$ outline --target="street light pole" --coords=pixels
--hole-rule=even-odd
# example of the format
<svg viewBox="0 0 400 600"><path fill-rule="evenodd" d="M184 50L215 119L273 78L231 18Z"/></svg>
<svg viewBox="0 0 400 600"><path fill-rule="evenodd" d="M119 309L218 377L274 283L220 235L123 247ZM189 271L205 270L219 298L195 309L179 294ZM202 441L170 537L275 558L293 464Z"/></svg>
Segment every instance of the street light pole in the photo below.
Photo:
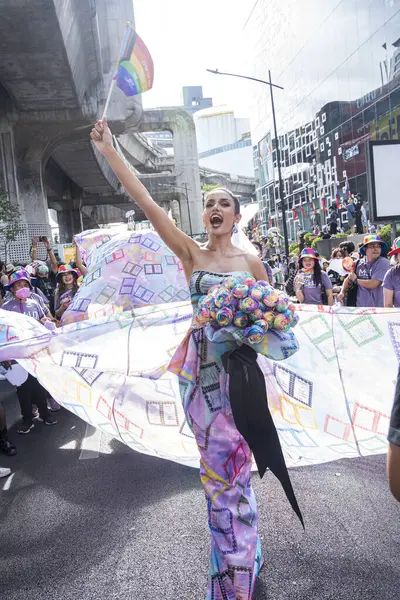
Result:
<svg viewBox="0 0 400 600"><path fill-rule="evenodd" d="M273 90L274 87L283 90L283 87L273 83L271 79L271 73L269 70L269 81L259 79L248 76L230 73L220 72L217 68L216 70L206 69L208 72L219 75L225 75L255 81L269 86L270 88L272 111L275 138L276 142L279 189L279 193L281 201L282 219L283 232L284 236L285 251L287 258L289 255L289 247L286 217L286 204L284 196L284 188L281 171L281 160L279 140L277 133L277 129Z"/></svg>
<svg viewBox="0 0 400 600"><path fill-rule="evenodd" d="M272 111L274 130L274 134L276 143L277 161L278 174L279 186L279 194L281 199L282 221L285 249L285 253L288 260L289 257L289 248L287 227L286 216L286 204L284 196L284 188L281 171L281 159L279 139L278 137L277 130L276 118L274 101L272 81L271 78L271 72L269 69L269 77L270 91Z"/></svg>
<svg viewBox="0 0 400 600"><path fill-rule="evenodd" d="M190 232L191 238L193 235L192 224L191 219L189 203L188 190L187 184L186 182L184 183L185 189L187 206L189 221Z"/></svg>

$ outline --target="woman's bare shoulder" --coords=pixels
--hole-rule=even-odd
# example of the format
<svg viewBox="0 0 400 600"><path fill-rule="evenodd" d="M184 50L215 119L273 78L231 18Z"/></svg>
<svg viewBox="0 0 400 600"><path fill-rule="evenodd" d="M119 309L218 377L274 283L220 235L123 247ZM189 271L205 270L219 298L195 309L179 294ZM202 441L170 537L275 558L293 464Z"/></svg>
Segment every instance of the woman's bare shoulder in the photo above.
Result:
<svg viewBox="0 0 400 600"><path fill-rule="evenodd" d="M265 280L267 277L266 269L263 263L259 257L255 255L249 253L245 253L245 259L248 265L248 269L257 280Z"/></svg>

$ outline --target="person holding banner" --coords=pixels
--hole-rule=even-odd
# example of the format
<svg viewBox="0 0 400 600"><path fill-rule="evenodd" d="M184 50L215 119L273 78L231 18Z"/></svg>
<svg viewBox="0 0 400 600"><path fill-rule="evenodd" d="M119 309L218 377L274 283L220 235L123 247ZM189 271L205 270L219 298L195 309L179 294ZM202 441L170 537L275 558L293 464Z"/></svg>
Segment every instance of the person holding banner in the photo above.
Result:
<svg viewBox="0 0 400 600"><path fill-rule="evenodd" d="M294 280L294 288L298 302L308 304L322 305L325 304L332 306L334 302L333 297L331 281L326 273L321 270L319 259L311 248L304 248L301 253L298 261L299 265L299 270Z"/></svg>
<svg viewBox="0 0 400 600"><path fill-rule="evenodd" d="M14 272L10 277L8 285L6 289L10 292L10 298L5 301L0 310L4 310L21 313L39 321L50 329L56 325L47 317L44 309L38 299L36 295L32 293L32 286L29 274L22 269ZM22 422L18 428L16 433L23 434L28 434L34 426L32 414L32 404L37 405L39 412L39 419L46 425L53 425L58 422L50 413L47 404L46 395L46 391L35 377L25 372L25 379L17 384L17 394L20 405L22 417ZM6 368L13 368L9 363ZM23 371L22 367L16 366Z"/></svg>
<svg viewBox="0 0 400 600"><path fill-rule="evenodd" d="M261 476L266 470L260 468L257 457L260 446L253 442L255 430L249 424L247 433L241 433L239 413L233 408L241 403L242 414L250 403L241 398L241 390L247 388L250 398L264 388L261 404L263 410L267 406L264 375L259 380L256 368L257 353L245 344L238 347L234 341L216 343L206 335L203 328L193 325L171 359L168 369L179 376L181 394L186 420L196 440L200 454L200 474L206 497L212 541L207 600L226 598L233 600L252 600L254 591L255 580L263 563L258 533L256 500L251 485L252 450ZM112 135L105 120L96 123L91 133L91 139L107 160L125 190L140 207L166 245L180 260L190 288L193 305L213 287L232 277L245 279L251 276L258 280L265 280L266 274L264 266L258 257L233 246L231 236L241 218L239 200L226 189L215 189L206 196L203 219L208 235L208 242L202 246L177 228L139 180L127 167L113 146ZM290 482L276 431L270 415L271 430L259 439L263 450L270 444L268 453L269 467L280 480L291 505L302 522L302 518ZM279 356L272 356L274 342L268 345L269 356L282 360L287 355L280 346L285 338L281 332L277 344L282 352ZM243 371L245 358L250 382L237 381ZM254 378L261 387L253 391ZM264 431L260 419L257 423L259 431ZM232 390L232 381L239 384Z"/></svg>
<svg viewBox="0 0 400 600"><path fill-rule="evenodd" d="M400 236L394 240L391 252L388 253L388 257L395 256L397 264L394 266L387 272L383 281L384 303L385 308L391 308L393 307L400 308Z"/></svg>
<svg viewBox="0 0 400 600"><path fill-rule="evenodd" d="M57 287L54 296L54 310L57 319L61 319L64 313L68 308L78 290L78 280L79 276L76 270L69 265L60 265L57 275Z"/></svg>
<svg viewBox="0 0 400 600"><path fill-rule="evenodd" d="M386 252L387 246L378 235L370 235L364 237L364 242L359 250L361 259L357 261L354 271L349 274L345 280L339 298L342 302L346 294L353 286L357 285L357 292L356 307L384 307L383 290L382 284L390 267L388 259L381 255Z"/></svg>

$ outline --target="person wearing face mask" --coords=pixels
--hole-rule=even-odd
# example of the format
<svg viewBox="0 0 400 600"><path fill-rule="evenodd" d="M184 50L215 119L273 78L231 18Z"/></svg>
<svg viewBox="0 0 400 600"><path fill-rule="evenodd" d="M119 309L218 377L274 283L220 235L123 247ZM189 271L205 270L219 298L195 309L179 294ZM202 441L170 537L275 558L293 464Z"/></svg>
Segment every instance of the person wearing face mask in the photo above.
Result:
<svg viewBox="0 0 400 600"><path fill-rule="evenodd" d="M1 310L5 310L24 314L42 323L51 329L54 325L51 320L47 317L43 307L35 295L32 295L32 286L29 275L25 270L21 269L11 274L9 279L9 283L6 287L10 294L10 298L2 305ZM20 434L28 434L34 426L32 414L32 404L37 406L39 415L37 420L41 421L46 425L53 425L57 423L56 419L50 414L47 404L46 391L35 377L29 374L25 382L21 385L17 387L17 395L20 403L22 418L22 422L16 432Z"/></svg>
<svg viewBox="0 0 400 600"><path fill-rule="evenodd" d="M54 296L54 311L57 319L61 319L64 313L69 306L78 290L78 272L69 265L60 265L57 275L57 287Z"/></svg>
<svg viewBox="0 0 400 600"><path fill-rule="evenodd" d="M35 287L44 295L47 300L49 304L50 310L53 314L54 293L56 286L55 277L52 277L53 274L49 272L49 268L44 264L40 264L36 267L35 276Z"/></svg>
<svg viewBox="0 0 400 600"><path fill-rule="evenodd" d="M355 284L357 287L356 307L384 307L384 299L382 283L386 274L390 268L390 264L388 259L382 256L382 252L386 252L387 246L378 235L370 235L364 237L364 241L359 250L360 258L355 264L354 272L350 273L345 280L339 298L342 302L349 289Z"/></svg>

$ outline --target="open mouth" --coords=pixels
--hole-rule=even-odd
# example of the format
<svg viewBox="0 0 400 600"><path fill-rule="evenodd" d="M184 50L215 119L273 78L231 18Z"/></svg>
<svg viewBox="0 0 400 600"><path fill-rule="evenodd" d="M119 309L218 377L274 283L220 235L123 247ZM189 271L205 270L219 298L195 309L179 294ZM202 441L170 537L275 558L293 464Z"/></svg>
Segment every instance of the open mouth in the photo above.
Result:
<svg viewBox="0 0 400 600"><path fill-rule="evenodd" d="M222 224L223 222L223 220L221 216L217 214L211 215L210 222L212 226L218 226Z"/></svg>

